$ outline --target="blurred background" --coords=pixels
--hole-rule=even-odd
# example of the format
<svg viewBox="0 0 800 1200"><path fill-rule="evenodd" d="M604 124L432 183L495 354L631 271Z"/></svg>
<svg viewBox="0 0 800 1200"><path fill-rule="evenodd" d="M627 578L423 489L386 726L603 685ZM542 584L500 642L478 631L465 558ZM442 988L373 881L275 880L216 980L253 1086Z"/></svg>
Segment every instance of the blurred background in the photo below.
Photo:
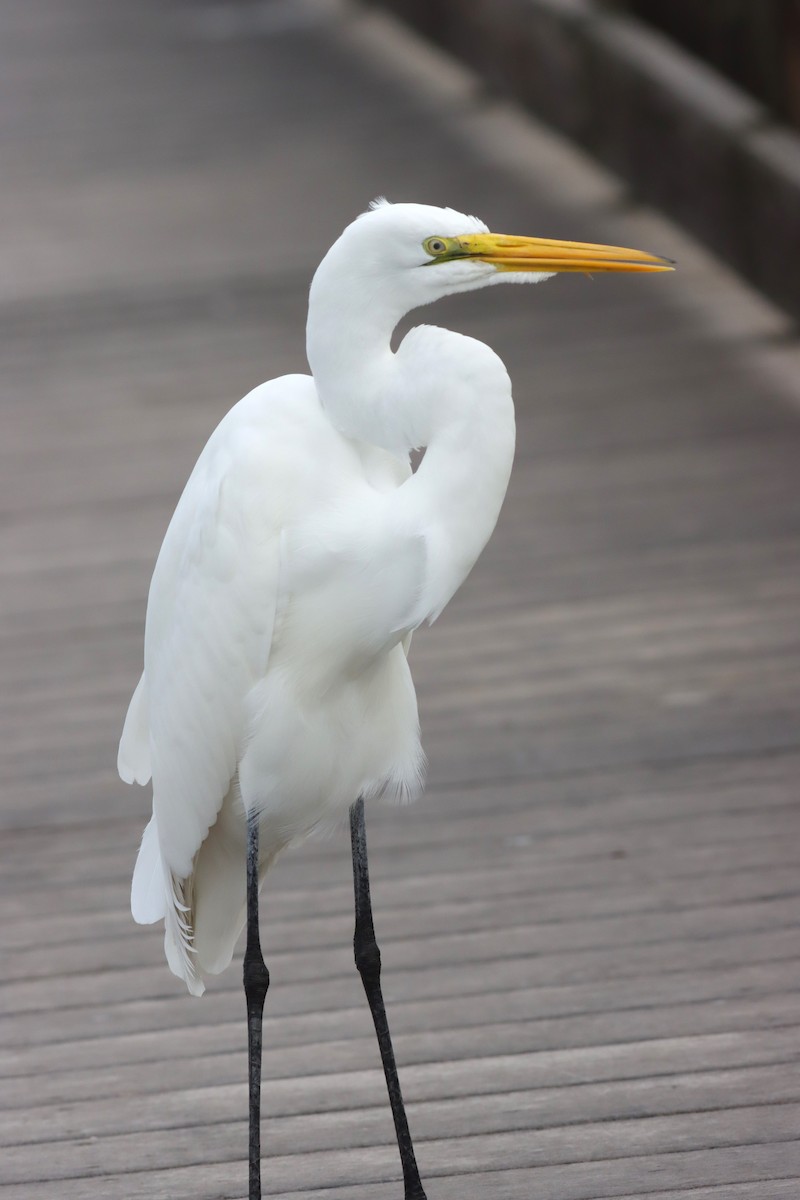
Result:
<svg viewBox="0 0 800 1200"><path fill-rule="evenodd" d="M800 4L795 0L707 0L701 5L688 0L604 0L608 7L632 15L666 33L678 43L707 62L767 105L775 115L796 127L800 126Z"/></svg>
<svg viewBox="0 0 800 1200"><path fill-rule="evenodd" d="M797 3L596 3L580 0L42 0L7 0L0 9L0 538L2 1010L0 1176L9 1200L57 1191L73 1200L242 1196L246 1147L243 1004L235 966L194 1003L165 968L159 932L134 927L128 912L129 878L150 798L116 778L116 741L141 664L144 612L152 564L182 486L211 429L238 398L265 378L304 369L305 300L315 266L342 228L377 195L454 206L502 231L640 246L678 260L674 276L574 279L458 297L402 324L431 320L486 340L508 363L518 411L518 456L506 506L483 560L434 628L415 637L412 659L430 768L427 797L412 810L375 810L369 817L375 910L397 1052L430 1200L660 1196L666 1200L789 1200L800 1180L797 967L800 444ZM369 1019L351 961L352 883L345 835L291 853L271 875L264 903L264 946L273 979L264 1034L269 1194L303 1200L397 1200L396 1151Z"/></svg>

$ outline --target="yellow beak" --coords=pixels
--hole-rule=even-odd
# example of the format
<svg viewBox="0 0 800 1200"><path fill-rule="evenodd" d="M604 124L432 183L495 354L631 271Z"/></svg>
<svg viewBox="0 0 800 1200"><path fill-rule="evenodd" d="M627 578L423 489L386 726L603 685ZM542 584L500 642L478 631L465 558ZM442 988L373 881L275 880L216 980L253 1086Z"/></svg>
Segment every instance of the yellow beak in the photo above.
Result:
<svg viewBox="0 0 800 1200"><path fill-rule="evenodd" d="M454 239L465 256L489 263L504 271L553 273L558 272L646 272L669 271L675 269L669 259L638 250L606 245L486 233L462 236Z"/></svg>

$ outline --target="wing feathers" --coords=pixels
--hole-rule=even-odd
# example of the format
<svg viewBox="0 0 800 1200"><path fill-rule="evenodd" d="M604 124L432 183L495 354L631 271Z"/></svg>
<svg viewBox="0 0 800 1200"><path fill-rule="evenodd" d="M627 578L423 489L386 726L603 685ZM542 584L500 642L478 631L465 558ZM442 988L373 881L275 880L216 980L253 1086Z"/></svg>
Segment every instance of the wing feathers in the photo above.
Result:
<svg viewBox="0 0 800 1200"><path fill-rule="evenodd" d="M131 699L125 721L119 747L118 758L118 771L123 782L145 785L151 777L147 699L145 677L143 673Z"/></svg>

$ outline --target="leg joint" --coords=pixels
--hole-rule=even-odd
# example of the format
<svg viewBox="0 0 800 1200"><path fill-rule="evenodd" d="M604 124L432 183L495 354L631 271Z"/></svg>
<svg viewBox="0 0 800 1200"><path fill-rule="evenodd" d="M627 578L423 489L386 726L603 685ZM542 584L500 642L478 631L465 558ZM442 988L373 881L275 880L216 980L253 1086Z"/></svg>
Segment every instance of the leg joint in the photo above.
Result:
<svg viewBox="0 0 800 1200"><path fill-rule="evenodd" d="M365 981L379 980L381 970L381 953L374 938L362 943L358 940L354 941L355 963L360 974Z"/></svg>
<svg viewBox="0 0 800 1200"><path fill-rule="evenodd" d="M248 999L254 998L263 1000L269 988L270 978L269 972L263 959L246 955L243 964L243 979L245 992Z"/></svg>

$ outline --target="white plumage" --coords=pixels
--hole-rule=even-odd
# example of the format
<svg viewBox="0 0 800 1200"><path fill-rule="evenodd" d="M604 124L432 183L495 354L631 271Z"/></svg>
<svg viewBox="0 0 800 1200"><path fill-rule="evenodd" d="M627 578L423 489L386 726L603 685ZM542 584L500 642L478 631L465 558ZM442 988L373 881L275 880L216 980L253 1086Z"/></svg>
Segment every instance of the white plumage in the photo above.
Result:
<svg viewBox="0 0 800 1200"><path fill-rule="evenodd" d="M119 773L127 782L153 783L153 816L145 831L133 878L132 911L137 922L164 921L168 964L195 995L203 992L202 976L225 968L245 918L246 811L260 813L260 862L262 874L283 848L343 816L358 795L412 796L421 787L422 763L415 693L406 657L410 632L439 614L470 570L494 528L508 481L514 448L514 417L508 373L494 352L472 339L426 325L410 331L395 354L390 347L391 332L405 312L440 296L505 280L537 281L559 270L664 270L664 262L626 250L627 260L602 248L491 236L482 223L453 210L381 203L350 225L322 262L311 287L307 346L313 376L291 375L259 386L229 412L206 444L179 502L154 569L147 610L143 675L130 704L119 750ZM410 473L408 454L413 447L428 447L417 473Z"/></svg>

